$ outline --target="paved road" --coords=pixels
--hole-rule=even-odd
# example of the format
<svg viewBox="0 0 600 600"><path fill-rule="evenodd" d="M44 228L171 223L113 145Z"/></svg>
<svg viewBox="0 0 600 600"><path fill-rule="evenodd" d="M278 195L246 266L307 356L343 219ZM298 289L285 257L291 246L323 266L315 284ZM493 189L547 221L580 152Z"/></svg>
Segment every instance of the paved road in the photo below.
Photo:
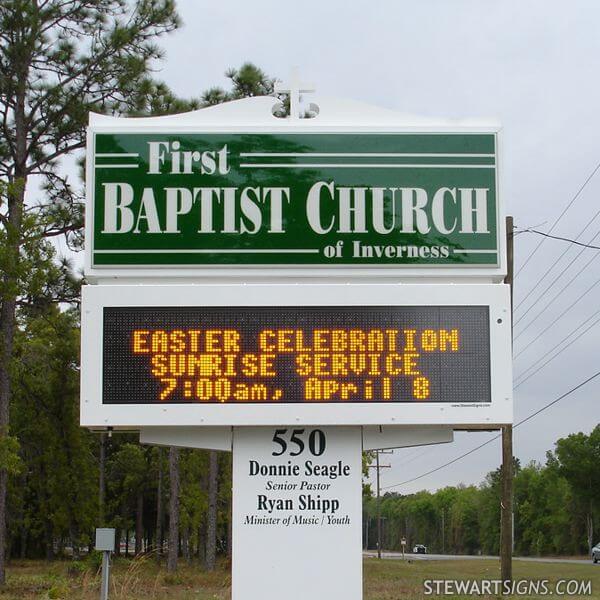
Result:
<svg viewBox="0 0 600 600"><path fill-rule="evenodd" d="M451 555L433 554L420 554L406 553L406 559L415 560L498 560L498 556ZM600 565L593 565L591 560L560 558L547 558L525 557L514 557L513 560L529 562L556 563L583 564L587 564L600 567ZM389 559L402 559L402 554L397 552L382 552L382 558ZM376 552L370 550L362 553L365 556L372 557L376 557Z"/></svg>

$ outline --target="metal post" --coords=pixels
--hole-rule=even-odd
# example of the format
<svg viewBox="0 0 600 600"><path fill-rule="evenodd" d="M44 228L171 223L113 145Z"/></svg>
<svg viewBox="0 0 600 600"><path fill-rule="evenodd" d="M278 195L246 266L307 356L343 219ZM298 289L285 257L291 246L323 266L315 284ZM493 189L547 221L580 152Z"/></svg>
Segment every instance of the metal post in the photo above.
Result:
<svg viewBox="0 0 600 600"><path fill-rule="evenodd" d="M104 551L103 554L102 564L101 585L101 591L100 600L108 600L109 587L110 567L110 551Z"/></svg>
<svg viewBox="0 0 600 600"><path fill-rule="evenodd" d="M96 528L95 550L102 552L101 593L100 600L107 600L109 592L110 562L110 557L111 553L115 548L115 544L119 542L115 538L115 528Z"/></svg>

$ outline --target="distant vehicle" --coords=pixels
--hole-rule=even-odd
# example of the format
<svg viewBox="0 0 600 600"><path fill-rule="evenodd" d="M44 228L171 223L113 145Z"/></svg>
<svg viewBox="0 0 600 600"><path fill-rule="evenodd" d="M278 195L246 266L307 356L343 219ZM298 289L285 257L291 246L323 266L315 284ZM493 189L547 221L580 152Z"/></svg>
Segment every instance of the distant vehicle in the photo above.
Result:
<svg viewBox="0 0 600 600"><path fill-rule="evenodd" d="M592 550L592 554L591 552L593 563L598 563L600 560L600 543L598 543Z"/></svg>
<svg viewBox="0 0 600 600"><path fill-rule="evenodd" d="M416 554L426 554L427 552L427 547L421 544L418 544L413 547L413 553Z"/></svg>

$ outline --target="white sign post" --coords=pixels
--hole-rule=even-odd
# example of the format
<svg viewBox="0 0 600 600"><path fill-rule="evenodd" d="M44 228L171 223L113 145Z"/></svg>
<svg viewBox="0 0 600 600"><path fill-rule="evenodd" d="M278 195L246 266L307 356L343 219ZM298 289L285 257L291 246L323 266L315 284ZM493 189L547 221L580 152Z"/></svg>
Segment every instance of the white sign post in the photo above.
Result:
<svg viewBox="0 0 600 600"><path fill-rule="evenodd" d="M264 427L234 428L233 443L233 555L232 600L248 600L254 598L265 600L294 600L339 598L358 600L362 597L361 507L361 427L355 427Z"/></svg>

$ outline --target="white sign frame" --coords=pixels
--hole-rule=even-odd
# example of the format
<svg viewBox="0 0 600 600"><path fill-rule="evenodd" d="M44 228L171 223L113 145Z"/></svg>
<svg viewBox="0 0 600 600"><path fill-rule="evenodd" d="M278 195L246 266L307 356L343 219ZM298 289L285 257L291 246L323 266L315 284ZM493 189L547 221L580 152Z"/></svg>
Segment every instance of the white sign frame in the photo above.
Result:
<svg viewBox="0 0 600 600"><path fill-rule="evenodd" d="M283 284L206 284L202 285L123 285L85 286L82 291L81 408L81 425L91 428L106 428L137 429L152 426L373 425L440 425L494 427L513 422L510 296L508 285L470 284L317 284L305 285ZM407 306L468 305L489 306L490 334L491 402L474 404L427 403L269 404L168 404L102 405L103 307L202 306L237 306Z"/></svg>

